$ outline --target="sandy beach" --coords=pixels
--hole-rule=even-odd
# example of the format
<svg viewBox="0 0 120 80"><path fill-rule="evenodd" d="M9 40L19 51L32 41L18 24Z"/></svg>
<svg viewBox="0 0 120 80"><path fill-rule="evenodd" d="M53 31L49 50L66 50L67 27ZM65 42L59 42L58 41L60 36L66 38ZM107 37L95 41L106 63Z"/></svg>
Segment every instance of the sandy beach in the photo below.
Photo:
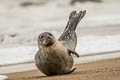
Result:
<svg viewBox="0 0 120 80"><path fill-rule="evenodd" d="M71 74L66 75L50 76L46 76L37 70L35 70L28 71L22 72L12 73L4 74L8 76L8 79L6 80L120 80L120 58L116 58L118 59L112 59L99 61L95 62L88 63L78 64L77 64L73 67L77 67L77 70Z"/></svg>
<svg viewBox="0 0 120 80"><path fill-rule="evenodd" d="M118 10L120 7L120 0L82 0L86 2L79 2L76 0L74 0L78 2L76 2L72 5L70 4L72 0L33 0L0 0L0 80L8 76L8 80L120 80L120 10ZM77 70L71 74L65 75L51 76L47 76L41 73L40 71L36 70L36 68L33 62L34 62L34 56L37 51L38 51L37 42L38 35L43 32L49 32L53 34L56 38L57 40L62 33L65 27L68 20L69 14L69 13L74 10L78 12L81 10L86 10L87 12L84 18L79 24L76 31L78 39L78 41L77 45L76 52L78 52L81 57L76 59L75 57L75 63L74 67L77 67ZM101 1L99 2L93 2L95 1Z"/></svg>

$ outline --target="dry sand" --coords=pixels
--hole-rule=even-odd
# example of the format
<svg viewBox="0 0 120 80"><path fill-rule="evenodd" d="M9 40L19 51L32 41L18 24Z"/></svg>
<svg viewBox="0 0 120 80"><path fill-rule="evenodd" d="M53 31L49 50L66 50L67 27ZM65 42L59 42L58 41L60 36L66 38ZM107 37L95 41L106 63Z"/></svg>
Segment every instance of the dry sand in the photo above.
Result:
<svg viewBox="0 0 120 80"><path fill-rule="evenodd" d="M52 76L46 76L37 70L34 70L22 72L13 73L5 74L6 75L9 77L8 80L120 80L120 58L116 59L113 59L100 61L88 63L80 64L75 65L76 68L77 66L77 70L71 74L66 75Z"/></svg>

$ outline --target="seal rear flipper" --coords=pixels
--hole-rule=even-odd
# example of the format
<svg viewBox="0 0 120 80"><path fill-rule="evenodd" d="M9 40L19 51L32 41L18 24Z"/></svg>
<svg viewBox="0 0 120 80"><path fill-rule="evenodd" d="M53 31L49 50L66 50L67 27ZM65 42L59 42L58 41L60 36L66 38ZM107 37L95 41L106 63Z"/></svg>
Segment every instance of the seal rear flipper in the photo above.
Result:
<svg viewBox="0 0 120 80"><path fill-rule="evenodd" d="M82 19L85 15L86 14L86 10L83 11L80 11L78 14L76 11L72 11L70 14L69 19L63 33L62 34L59 38L59 41L66 40L65 37L70 36L71 36L72 33L69 32L75 32L77 26L80 21L81 19L82 21Z"/></svg>
<svg viewBox="0 0 120 80"><path fill-rule="evenodd" d="M69 20L65 29L64 28L64 32L67 28L75 31L76 28L81 19L85 16L86 12L86 10L82 11L81 10L78 14L76 11L73 11L70 13Z"/></svg>
<svg viewBox="0 0 120 80"><path fill-rule="evenodd" d="M69 19L63 33L62 34L59 38L58 40L61 41L65 41L65 44L62 45L65 45L65 47L69 47L70 49L75 50L77 43L77 36L75 31L77 26L80 21L80 19L81 21L83 17L84 17L86 13L85 9L84 11L80 11L78 14L76 11L72 11L69 17Z"/></svg>
<svg viewBox="0 0 120 80"><path fill-rule="evenodd" d="M64 74L69 74L75 71L76 69L77 68L72 68L74 69L64 72Z"/></svg>
<svg viewBox="0 0 120 80"><path fill-rule="evenodd" d="M77 56L78 57L80 57L79 54L72 50L68 49L69 54L73 54Z"/></svg>

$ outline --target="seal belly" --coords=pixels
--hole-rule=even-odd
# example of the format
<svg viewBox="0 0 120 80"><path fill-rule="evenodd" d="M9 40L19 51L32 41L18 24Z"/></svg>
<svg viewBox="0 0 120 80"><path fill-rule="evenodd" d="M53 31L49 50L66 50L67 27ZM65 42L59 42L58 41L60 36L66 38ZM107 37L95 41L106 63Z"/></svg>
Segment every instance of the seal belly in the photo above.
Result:
<svg viewBox="0 0 120 80"><path fill-rule="evenodd" d="M35 60L36 64L36 65L40 71L42 71L44 74L49 75L53 75L64 74L64 72L68 71L72 68L73 64L73 59L71 55L70 57L70 55L65 53L61 53L61 55L55 55L58 53L50 53L46 56L42 56L42 54L38 53L37 52Z"/></svg>
<svg viewBox="0 0 120 80"><path fill-rule="evenodd" d="M64 56L52 56L48 58L47 59L44 65L42 65L47 67L44 67L45 71L44 69L45 74L50 75L52 75L65 74L63 73L71 69L73 65L73 61L72 57L65 58L67 57ZM49 65L49 66L48 67L48 65Z"/></svg>

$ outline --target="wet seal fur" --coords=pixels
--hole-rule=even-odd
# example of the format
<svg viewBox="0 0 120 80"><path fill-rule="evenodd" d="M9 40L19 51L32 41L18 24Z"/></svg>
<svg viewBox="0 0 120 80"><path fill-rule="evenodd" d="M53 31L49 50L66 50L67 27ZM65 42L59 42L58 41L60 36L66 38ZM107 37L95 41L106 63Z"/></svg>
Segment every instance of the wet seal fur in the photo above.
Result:
<svg viewBox="0 0 120 80"><path fill-rule="evenodd" d="M73 58L71 54L73 54L78 57L80 56L75 52L75 50L77 42L77 37L75 31L76 27L79 22L84 16L86 12L87 11L81 11L78 13L75 12L77 11L72 11L74 12L70 12L72 13L70 14L68 23L64 31L58 40L56 39L55 38L51 33L47 32L41 33L38 38L38 47L39 49L35 56L35 63L38 69L45 74L49 76L56 75L60 75L72 73L76 68L71 69L73 66L73 62L74 64Z"/></svg>

